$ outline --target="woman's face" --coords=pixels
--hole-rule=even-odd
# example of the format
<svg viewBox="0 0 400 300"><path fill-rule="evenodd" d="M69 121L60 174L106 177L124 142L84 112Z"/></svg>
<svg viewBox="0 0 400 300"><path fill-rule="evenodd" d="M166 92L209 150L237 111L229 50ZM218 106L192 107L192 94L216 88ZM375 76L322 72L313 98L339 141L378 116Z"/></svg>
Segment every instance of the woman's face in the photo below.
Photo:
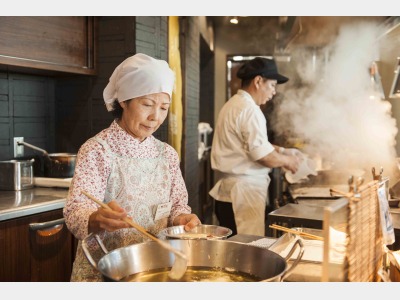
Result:
<svg viewBox="0 0 400 300"><path fill-rule="evenodd" d="M155 93L157 94L152 94L135 98L130 101L124 101L120 103L123 110L122 116L119 122L119 125L132 136L142 141L151 135L157 130L167 117L170 104L170 98L168 94L164 93Z"/></svg>

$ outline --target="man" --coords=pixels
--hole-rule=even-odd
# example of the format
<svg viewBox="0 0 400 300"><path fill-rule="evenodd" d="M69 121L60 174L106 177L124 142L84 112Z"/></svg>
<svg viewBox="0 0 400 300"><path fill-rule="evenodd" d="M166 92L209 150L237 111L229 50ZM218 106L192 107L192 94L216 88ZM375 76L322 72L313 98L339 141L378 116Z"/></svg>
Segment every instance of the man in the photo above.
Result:
<svg viewBox="0 0 400 300"><path fill-rule="evenodd" d="M294 173L296 172L302 159L302 153L296 149L287 149L274 145L268 141L266 119L259 106L265 104L273 98L276 93L276 85L287 82L288 78L279 74L274 60L257 57L242 65L237 74L242 81L240 90L225 103L219 114L214 135L211 152L211 165L218 180L216 184L209 193L215 200L216 214L220 225L232 229L233 233L258 235L265 236L265 210L268 203L268 187L270 182L269 173L272 168L282 167Z"/></svg>

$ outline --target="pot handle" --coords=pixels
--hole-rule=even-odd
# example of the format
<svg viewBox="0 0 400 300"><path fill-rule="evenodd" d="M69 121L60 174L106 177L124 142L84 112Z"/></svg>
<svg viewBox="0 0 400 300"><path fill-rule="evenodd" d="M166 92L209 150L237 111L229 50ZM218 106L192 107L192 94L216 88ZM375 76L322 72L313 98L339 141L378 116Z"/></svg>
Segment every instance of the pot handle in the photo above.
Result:
<svg viewBox="0 0 400 300"><path fill-rule="evenodd" d="M286 262L288 262L290 258L296 250L297 246L300 247L299 253L297 257L294 262L293 262L291 267L284 272L281 278L281 282L282 281L290 275L293 271L300 261L304 253L304 246L302 241L299 237L295 242L293 246L286 257L285 258Z"/></svg>
<svg viewBox="0 0 400 300"><path fill-rule="evenodd" d="M43 153L43 155L48 156L48 152L47 151L43 149L33 145L26 142L18 141L17 143L18 145L22 145L26 146L35 150Z"/></svg>
<svg viewBox="0 0 400 300"><path fill-rule="evenodd" d="M90 233L86 238L82 240L82 249L86 257L92 266L97 270L97 264L90 253L89 248L87 244L87 240L93 237L94 237L101 249L104 255L108 253L108 251L104 245L100 238L97 234L94 234Z"/></svg>

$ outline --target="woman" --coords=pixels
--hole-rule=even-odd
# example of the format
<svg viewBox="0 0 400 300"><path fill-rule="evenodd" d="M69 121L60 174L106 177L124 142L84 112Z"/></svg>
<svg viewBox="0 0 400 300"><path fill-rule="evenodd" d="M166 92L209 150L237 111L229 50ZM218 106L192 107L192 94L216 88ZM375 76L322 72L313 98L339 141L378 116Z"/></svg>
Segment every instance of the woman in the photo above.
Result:
<svg viewBox="0 0 400 300"><path fill-rule="evenodd" d="M185 225L185 229L189 230L200 223L198 217L191 213L191 209L188 205L188 193L179 166L179 157L175 150L169 145L158 140L152 135L166 119L171 100L171 96L174 84L174 74L166 62L139 53L125 60L115 69L103 94L107 109L112 112L115 119L109 127L84 143L79 151L74 175L64 210L64 215L67 226L77 239L81 240L91 233L95 233L100 236L109 250L126 246L130 244L146 241L140 233L121 220L125 216L133 217L133 221L155 234L165 227L175 225ZM75 262L73 266L71 281L102 281L100 273L94 270L85 258L79 241ZM80 192L85 191L108 204L113 211L102 209Z"/></svg>

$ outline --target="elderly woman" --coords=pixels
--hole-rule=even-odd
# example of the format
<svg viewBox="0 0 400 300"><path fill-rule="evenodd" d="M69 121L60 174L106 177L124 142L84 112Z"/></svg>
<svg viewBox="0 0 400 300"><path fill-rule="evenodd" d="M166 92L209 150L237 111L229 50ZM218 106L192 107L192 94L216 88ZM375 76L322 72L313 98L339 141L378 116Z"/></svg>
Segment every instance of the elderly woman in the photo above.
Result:
<svg viewBox="0 0 400 300"><path fill-rule="evenodd" d="M145 241L141 234L121 220L127 216L133 217L133 221L155 234L165 227L175 225L184 225L187 231L200 223L198 217L191 213L191 209L188 205L188 193L179 166L179 157L175 150L169 145L158 140L152 135L166 119L171 101L171 96L174 84L174 74L166 62L139 53L125 60L115 69L104 91L104 98L107 110L112 112L114 119L109 128L105 129L84 143L80 148L74 175L64 210L64 215L67 226L77 239L82 240L91 233L99 234L109 250ZM72 273L71 281L101 281L101 274L92 268L85 257L79 242ZM108 204L113 210L104 210L80 192L85 191Z"/></svg>

